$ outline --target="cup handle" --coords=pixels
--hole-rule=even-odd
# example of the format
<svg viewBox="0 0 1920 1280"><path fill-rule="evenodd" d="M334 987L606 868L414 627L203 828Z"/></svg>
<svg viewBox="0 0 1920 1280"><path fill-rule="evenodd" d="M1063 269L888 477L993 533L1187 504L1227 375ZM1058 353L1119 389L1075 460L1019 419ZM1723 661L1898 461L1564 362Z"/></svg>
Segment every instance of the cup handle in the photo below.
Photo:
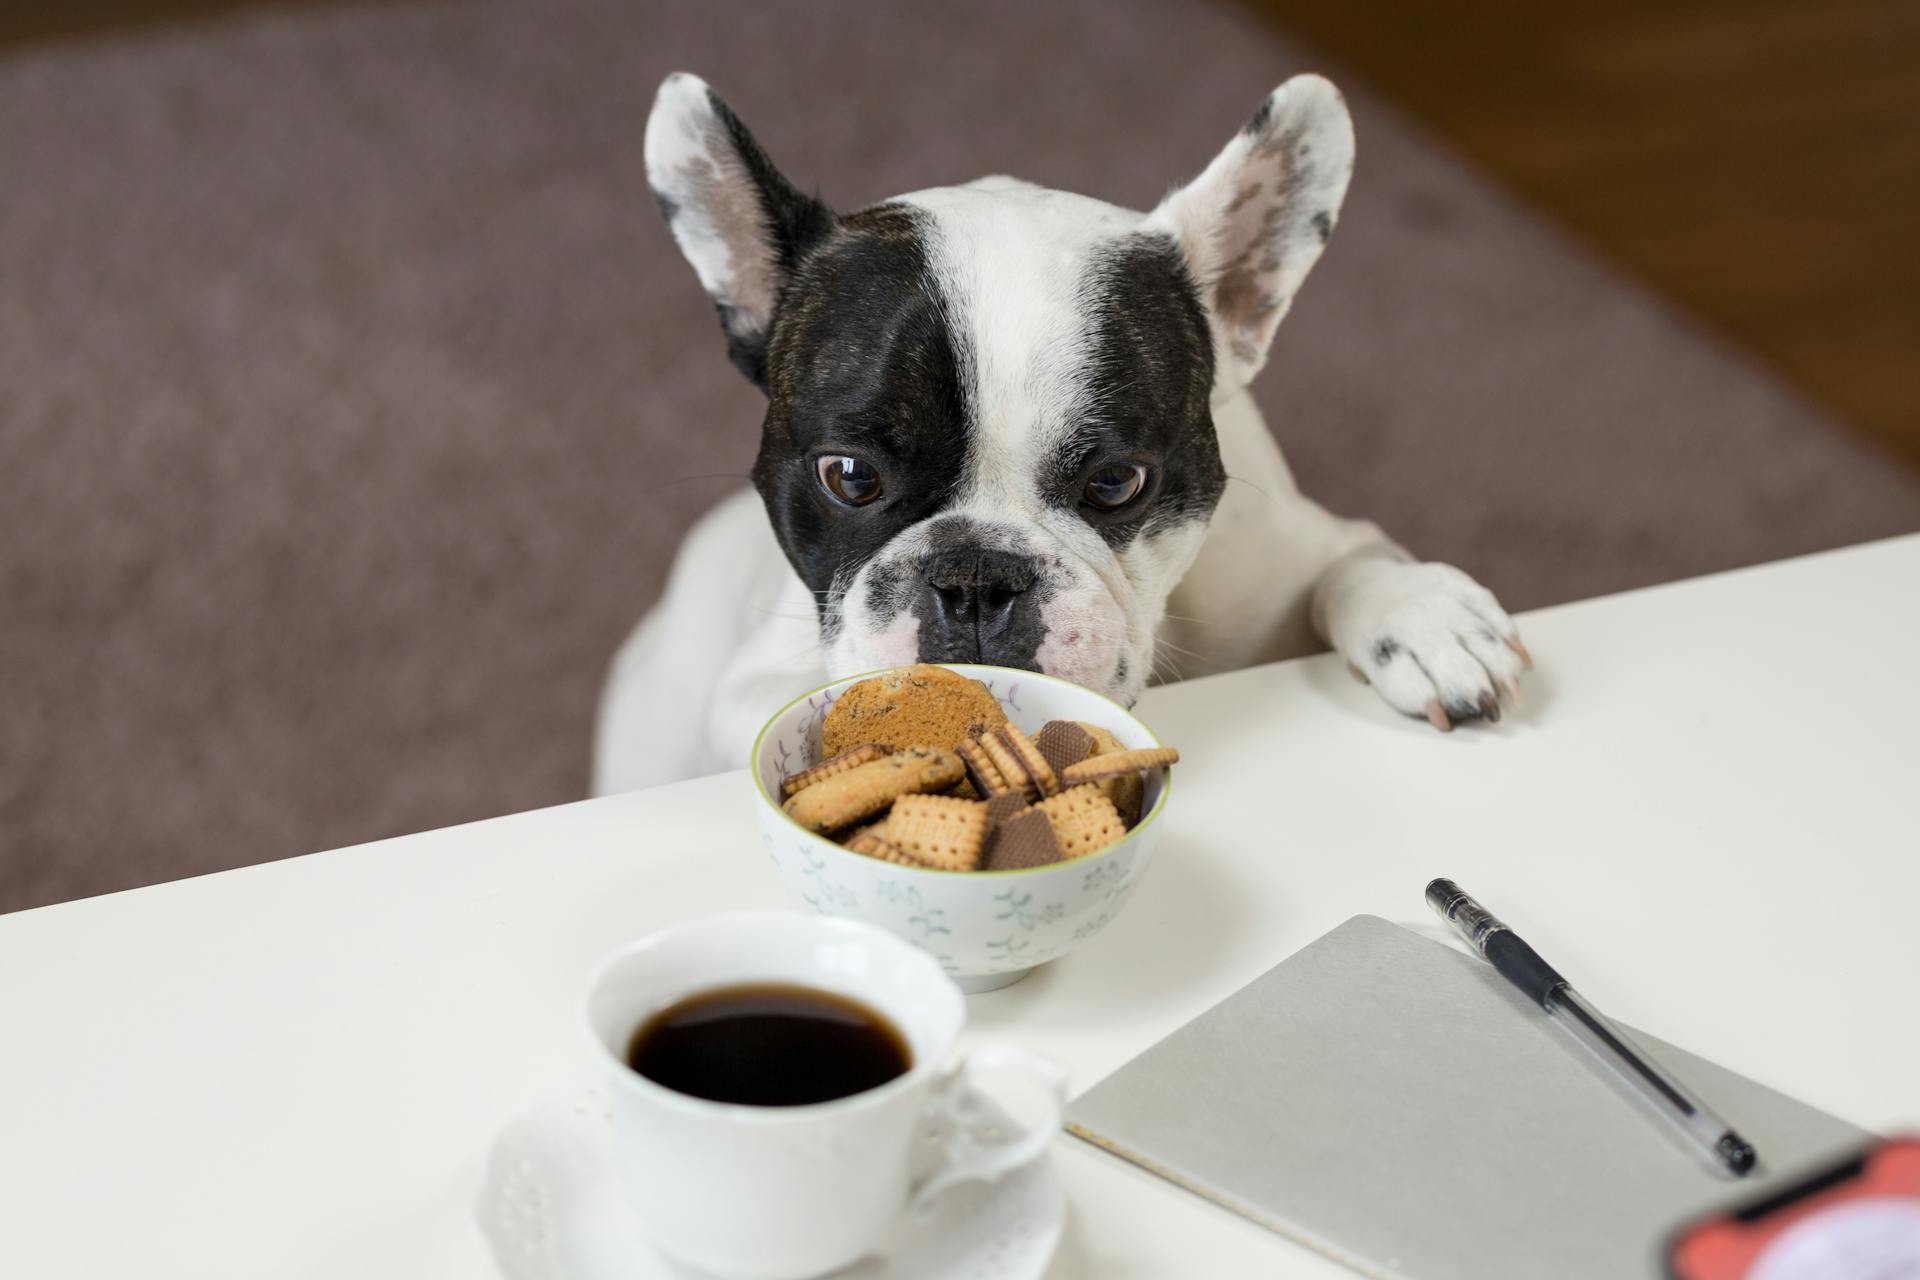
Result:
<svg viewBox="0 0 1920 1280"><path fill-rule="evenodd" d="M1043 1056L1014 1046L990 1046L974 1050L946 1076L932 1102L931 1109L946 1120L950 1135L944 1150L942 1164L915 1187L910 1202L912 1212L922 1213L939 1194L959 1182L994 1180L1042 1156L1061 1127L1068 1075L1064 1067ZM1043 1121L1009 1139L985 1141L976 1136L975 1128L988 1098L976 1085L977 1076L996 1072L1007 1072L1023 1076L1038 1086L1047 1108Z"/></svg>

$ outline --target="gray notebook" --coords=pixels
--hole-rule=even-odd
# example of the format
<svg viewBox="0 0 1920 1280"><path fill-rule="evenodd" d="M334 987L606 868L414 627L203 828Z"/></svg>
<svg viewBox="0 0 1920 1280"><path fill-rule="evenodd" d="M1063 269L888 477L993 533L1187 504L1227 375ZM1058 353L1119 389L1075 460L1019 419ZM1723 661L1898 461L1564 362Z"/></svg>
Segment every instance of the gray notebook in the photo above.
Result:
<svg viewBox="0 0 1920 1280"><path fill-rule="evenodd" d="M1068 1107L1071 1131L1369 1276L1448 1280L1611 1280L1660 1274L1659 1247L1669 1231L1689 1216L1759 1192L1805 1165L1865 1140L1852 1126L1649 1036L1635 1035L1650 1055L1698 1092L1756 1146L1764 1168L1740 1183L1717 1175L1661 1130L1539 1010L1473 957L1372 916L1347 921L1131 1061Z"/></svg>

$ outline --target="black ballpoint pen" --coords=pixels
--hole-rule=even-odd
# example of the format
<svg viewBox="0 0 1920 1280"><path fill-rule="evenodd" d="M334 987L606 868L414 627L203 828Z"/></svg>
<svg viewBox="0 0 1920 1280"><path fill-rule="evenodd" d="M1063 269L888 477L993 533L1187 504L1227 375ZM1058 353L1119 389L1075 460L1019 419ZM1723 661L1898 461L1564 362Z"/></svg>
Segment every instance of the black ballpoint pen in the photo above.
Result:
<svg viewBox="0 0 1920 1280"><path fill-rule="evenodd" d="M1700 1099L1650 1061L1634 1046L1625 1033L1578 994L1558 972L1506 925L1447 878L1430 881L1424 894L1429 905L1510 983L1541 1007L1715 1165L1740 1177L1756 1168L1756 1151Z"/></svg>

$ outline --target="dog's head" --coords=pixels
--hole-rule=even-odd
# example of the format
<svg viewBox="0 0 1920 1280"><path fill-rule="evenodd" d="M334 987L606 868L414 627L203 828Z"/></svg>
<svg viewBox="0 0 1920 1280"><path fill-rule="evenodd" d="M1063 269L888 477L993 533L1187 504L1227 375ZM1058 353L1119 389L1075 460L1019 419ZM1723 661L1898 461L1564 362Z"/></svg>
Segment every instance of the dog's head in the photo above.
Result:
<svg viewBox="0 0 1920 1280"><path fill-rule="evenodd" d="M1130 703L1152 674L1155 634L1172 587L1193 563L1226 480L1210 411L1258 372L1276 328L1332 230L1352 167L1352 129L1341 97L1326 80L1300 76L1275 91L1202 174L1146 215L1001 177L906 196L842 215L785 180L730 109L699 78L676 74L662 84L646 132L646 170L665 217L715 305L733 362L769 397L754 479L785 553L816 599L829 669L834 676L921 660L986 662L1061 675Z"/></svg>

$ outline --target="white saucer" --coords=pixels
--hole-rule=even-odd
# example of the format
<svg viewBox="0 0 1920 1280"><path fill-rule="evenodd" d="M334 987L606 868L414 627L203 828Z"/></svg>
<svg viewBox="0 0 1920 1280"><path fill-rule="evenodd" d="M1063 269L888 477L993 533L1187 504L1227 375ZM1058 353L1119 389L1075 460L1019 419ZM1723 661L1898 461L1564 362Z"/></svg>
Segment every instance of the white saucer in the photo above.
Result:
<svg viewBox="0 0 1920 1280"><path fill-rule="evenodd" d="M605 1098L591 1089L522 1114L502 1130L492 1146L474 1210L478 1225L504 1280L695 1280L697 1273L652 1248L624 1204L607 1153L610 1130ZM921 1215L906 1214L885 1252L832 1275L842 1280L1039 1280L1060 1242L1067 1200L1049 1155L993 1183L963 1183L945 1192ZM986 1141L1012 1126L1004 1112L981 1097L979 1111Z"/></svg>

